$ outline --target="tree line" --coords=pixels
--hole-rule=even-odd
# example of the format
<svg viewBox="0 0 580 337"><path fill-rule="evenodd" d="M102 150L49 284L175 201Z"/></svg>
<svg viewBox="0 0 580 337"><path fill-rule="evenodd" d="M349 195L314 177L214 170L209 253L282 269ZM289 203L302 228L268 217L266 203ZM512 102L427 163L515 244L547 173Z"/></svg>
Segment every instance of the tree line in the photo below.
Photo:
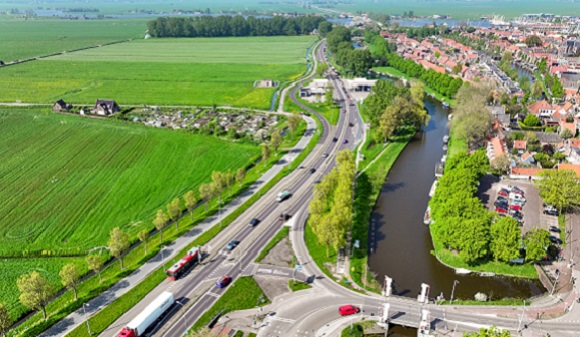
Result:
<svg viewBox="0 0 580 337"><path fill-rule="evenodd" d="M245 17L238 15L234 16L222 15L220 16L206 16L182 18L178 17L160 17L147 23L149 36L161 38L166 37L216 37L239 36L251 36L304 35L312 33L318 27L320 23L326 21L323 17L315 16L304 16L287 18L281 16L277 16L270 18L257 18L253 16Z"/></svg>
<svg viewBox="0 0 580 337"><path fill-rule="evenodd" d="M320 244L327 246L327 258L329 255L330 246L337 250L346 245L346 236L352 226L352 220L354 196L354 184L356 169L355 159L351 150L343 150L337 154L336 161L336 167L327 175L322 180L319 184L315 185L313 198L309 205L310 218L308 222L316 236Z"/></svg>
<svg viewBox="0 0 580 337"><path fill-rule="evenodd" d="M343 26L336 26L326 34L328 50L335 56L336 63L341 66L347 74L350 74L356 76L364 76L372 65L374 61L373 57L368 49L354 49L351 39L351 31L347 28Z"/></svg>

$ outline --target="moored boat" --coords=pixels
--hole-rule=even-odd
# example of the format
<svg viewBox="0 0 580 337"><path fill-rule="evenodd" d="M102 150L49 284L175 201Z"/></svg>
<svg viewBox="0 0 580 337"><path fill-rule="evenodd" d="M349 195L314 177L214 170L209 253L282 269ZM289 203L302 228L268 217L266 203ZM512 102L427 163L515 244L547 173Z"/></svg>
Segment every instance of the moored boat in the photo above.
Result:
<svg viewBox="0 0 580 337"><path fill-rule="evenodd" d="M425 213L424 218L424 224L426 225L430 225L432 221L430 213L430 206L428 206Z"/></svg>

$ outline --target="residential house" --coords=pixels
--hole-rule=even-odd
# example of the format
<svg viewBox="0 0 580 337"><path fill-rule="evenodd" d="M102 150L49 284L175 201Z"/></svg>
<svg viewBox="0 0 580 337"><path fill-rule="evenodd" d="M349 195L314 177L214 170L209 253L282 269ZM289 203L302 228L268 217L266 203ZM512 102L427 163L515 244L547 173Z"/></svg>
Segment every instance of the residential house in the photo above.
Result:
<svg viewBox="0 0 580 337"><path fill-rule="evenodd" d="M527 145L527 141L523 140L515 140L514 143L513 148L517 150L520 155L525 153Z"/></svg>
<svg viewBox="0 0 580 337"><path fill-rule="evenodd" d="M512 179L521 179L534 180L539 179L539 173L543 171L543 169L539 168L530 168L512 167L511 170L509 177Z"/></svg>
<svg viewBox="0 0 580 337"><path fill-rule="evenodd" d="M506 152L505 149L503 142L497 137L492 137L487 143L487 150L486 152L488 157L490 161L491 162Z"/></svg>
<svg viewBox="0 0 580 337"><path fill-rule="evenodd" d="M94 107L91 111L91 113L99 115L104 115L104 116L113 114L120 111L120 108L117 103L113 100L97 100Z"/></svg>
<svg viewBox="0 0 580 337"><path fill-rule="evenodd" d="M52 110L54 112L69 111L71 108L72 110L72 105L68 105L64 100L61 99L54 103Z"/></svg>
<svg viewBox="0 0 580 337"><path fill-rule="evenodd" d="M575 136L577 131L577 127L575 122L570 122L560 121L560 123L557 131L559 134L565 129L566 129L570 130L573 136Z"/></svg>
<svg viewBox="0 0 580 337"><path fill-rule="evenodd" d="M535 161L533 155L528 152L525 152L521 157L522 163L525 165L532 165Z"/></svg>

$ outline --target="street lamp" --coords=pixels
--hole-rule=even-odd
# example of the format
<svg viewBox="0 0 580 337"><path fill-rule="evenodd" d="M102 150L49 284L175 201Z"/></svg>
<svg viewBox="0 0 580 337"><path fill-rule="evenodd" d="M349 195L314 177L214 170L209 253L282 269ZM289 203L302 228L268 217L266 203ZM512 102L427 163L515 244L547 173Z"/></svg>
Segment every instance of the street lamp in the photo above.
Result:
<svg viewBox="0 0 580 337"><path fill-rule="evenodd" d="M454 292L456 285L460 282L456 280L454 280L451 294L450 303L451 304L452 304L454 293Z"/></svg>
<svg viewBox="0 0 580 337"><path fill-rule="evenodd" d="M164 249L167 247L165 246L161 246L160 249L161 249L162 261L164 273L166 273L166 267L164 261Z"/></svg>
<svg viewBox="0 0 580 337"><path fill-rule="evenodd" d="M86 322L86 323L89 335L90 336L92 335L89 322L89 320L87 317ZM85 317L86 315L86 311L85 306L89 306L89 304L85 303L83 303L83 312Z"/></svg>

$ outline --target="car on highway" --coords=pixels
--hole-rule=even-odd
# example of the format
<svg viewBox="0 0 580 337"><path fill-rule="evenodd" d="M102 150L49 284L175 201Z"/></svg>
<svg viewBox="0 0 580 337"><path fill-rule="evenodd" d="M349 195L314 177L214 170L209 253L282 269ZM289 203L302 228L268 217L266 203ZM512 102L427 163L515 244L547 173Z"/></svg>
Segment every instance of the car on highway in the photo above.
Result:
<svg viewBox="0 0 580 337"><path fill-rule="evenodd" d="M348 143L348 139L344 139L343 142L343 144L347 144Z"/></svg>
<svg viewBox="0 0 580 337"><path fill-rule="evenodd" d="M333 137L332 141L335 142L339 141L338 140L338 138L337 137Z"/></svg>
<svg viewBox="0 0 580 337"><path fill-rule="evenodd" d="M284 212L280 214L278 220L285 221L286 221L292 217L292 215L287 212Z"/></svg>
<svg viewBox="0 0 580 337"><path fill-rule="evenodd" d="M253 227L259 224L260 222L261 221L257 218L253 218L251 221L250 219L249 226Z"/></svg>
<svg viewBox="0 0 580 337"><path fill-rule="evenodd" d="M349 125L349 127L353 127L354 125L354 123L350 122Z"/></svg>
<svg viewBox="0 0 580 337"><path fill-rule="evenodd" d="M549 238L550 242L554 243L555 244L562 244L562 240L561 239L554 236L550 236Z"/></svg>
<svg viewBox="0 0 580 337"><path fill-rule="evenodd" d="M324 153L323 152L322 157L326 158L330 155L328 153Z"/></svg>
<svg viewBox="0 0 580 337"><path fill-rule="evenodd" d="M216 286L219 288L223 288L227 286L231 281L232 280L230 276L226 275L224 275L216 282Z"/></svg>
<svg viewBox="0 0 580 337"><path fill-rule="evenodd" d="M560 228L559 228L555 226L550 226L549 229L550 232L554 232L559 233L561 232Z"/></svg>
<svg viewBox="0 0 580 337"><path fill-rule="evenodd" d="M240 241L236 240L232 240L226 245L225 249L227 250L231 250L230 251L234 249L238 244L239 246Z"/></svg>
<svg viewBox="0 0 580 337"><path fill-rule="evenodd" d="M281 202L291 197L291 193L288 191L286 190L281 192L277 195L276 200L277 202Z"/></svg>
<svg viewBox="0 0 580 337"><path fill-rule="evenodd" d="M360 308L357 307L353 305L343 305L338 308L338 311L341 316L345 316L355 314L359 312L360 312Z"/></svg>
<svg viewBox="0 0 580 337"><path fill-rule="evenodd" d="M308 171L312 174L316 172L316 169L314 168L312 168Z"/></svg>

